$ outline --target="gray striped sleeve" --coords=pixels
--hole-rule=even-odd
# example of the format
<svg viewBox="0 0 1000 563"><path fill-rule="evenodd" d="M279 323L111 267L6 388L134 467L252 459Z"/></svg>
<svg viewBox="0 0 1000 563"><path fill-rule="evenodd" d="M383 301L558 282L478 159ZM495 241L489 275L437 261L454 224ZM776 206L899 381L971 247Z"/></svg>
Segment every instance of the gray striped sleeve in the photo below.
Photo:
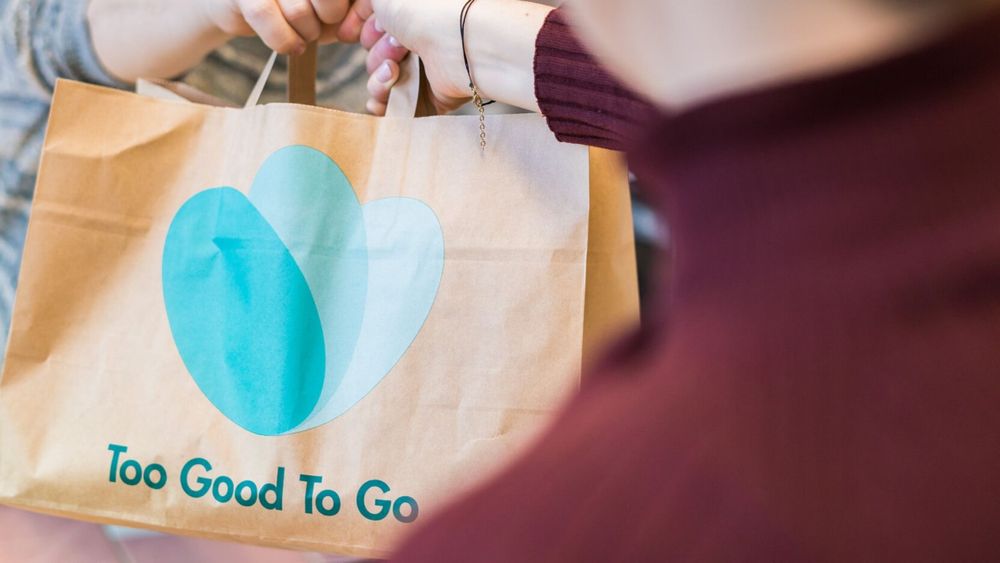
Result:
<svg viewBox="0 0 1000 563"><path fill-rule="evenodd" d="M0 94L14 95L48 100L58 77L117 87L128 87L110 75L98 60L92 44L86 13L89 0L0 0Z"/></svg>

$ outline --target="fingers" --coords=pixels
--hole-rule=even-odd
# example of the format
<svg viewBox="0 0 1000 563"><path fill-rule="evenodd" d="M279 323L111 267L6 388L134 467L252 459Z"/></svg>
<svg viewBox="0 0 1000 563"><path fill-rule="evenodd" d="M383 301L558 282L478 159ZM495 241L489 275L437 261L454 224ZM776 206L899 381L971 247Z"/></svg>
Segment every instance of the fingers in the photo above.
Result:
<svg viewBox="0 0 1000 563"><path fill-rule="evenodd" d="M278 0L278 4L285 19L288 23L305 42L312 42L317 40L320 36L322 29L322 22L315 11L312 3L308 0Z"/></svg>
<svg viewBox="0 0 1000 563"><path fill-rule="evenodd" d="M239 6L245 20L269 47L284 54L300 54L306 50L306 42L286 19L281 7L275 0L239 0Z"/></svg>
<svg viewBox="0 0 1000 563"><path fill-rule="evenodd" d="M323 24L321 33L318 42L323 45L337 42L340 24L345 18L350 7L350 0L311 0L312 5L315 12Z"/></svg>
<svg viewBox="0 0 1000 563"><path fill-rule="evenodd" d="M385 33L385 32L378 23L377 15L376 17L370 17L365 23L360 34L360 42L364 49L370 50Z"/></svg>
<svg viewBox="0 0 1000 563"><path fill-rule="evenodd" d="M410 53L395 37L388 34L379 25L376 17L372 17L369 7L362 6L360 10L351 10L341 27L340 39L359 40L365 49L369 51L366 62L367 69L370 74L367 86L370 97L366 105L367 110L374 115L381 116L385 114L388 100L391 89L398 79L400 72L399 62ZM369 0L359 0L354 6L359 4Z"/></svg>
<svg viewBox="0 0 1000 563"><path fill-rule="evenodd" d="M387 103L381 103L375 101L375 100L369 99L366 103L366 109L370 114L381 117L386 115L387 110Z"/></svg>
<svg viewBox="0 0 1000 563"><path fill-rule="evenodd" d="M319 40L322 44L332 42L336 39L337 28L346 15L349 7L349 0L237 0L242 17L253 31L257 33L268 46L284 54L302 54L308 43Z"/></svg>
<svg viewBox="0 0 1000 563"><path fill-rule="evenodd" d="M372 16L373 12L371 0L356 0L351 6L341 24L338 36L341 41L348 42L359 42L361 33L366 21Z"/></svg>
<svg viewBox="0 0 1000 563"><path fill-rule="evenodd" d="M374 72L381 64L384 60L391 60L398 63L410 52L398 42L392 35L385 34L375 43L369 51L367 58L367 69L369 73Z"/></svg>
<svg viewBox="0 0 1000 563"><path fill-rule="evenodd" d="M314 11L322 23L329 25L338 24L343 21L347 14L350 4L350 0L310 0Z"/></svg>
<svg viewBox="0 0 1000 563"><path fill-rule="evenodd" d="M376 69L369 78L368 85L368 90L370 97L366 105L369 112L375 115L384 115L392 86L395 84L399 77L400 69L398 63L392 60L385 60Z"/></svg>

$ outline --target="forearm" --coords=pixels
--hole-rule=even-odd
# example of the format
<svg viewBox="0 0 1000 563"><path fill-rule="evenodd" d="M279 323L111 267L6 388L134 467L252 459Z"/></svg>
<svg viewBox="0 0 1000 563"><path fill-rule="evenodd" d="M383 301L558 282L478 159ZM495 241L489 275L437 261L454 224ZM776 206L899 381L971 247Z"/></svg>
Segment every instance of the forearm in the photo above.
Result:
<svg viewBox="0 0 1000 563"><path fill-rule="evenodd" d="M92 0L87 12L94 47L99 60L111 74L126 82L133 82L139 78L170 78L185 72L200 62L206 55L226 42L229 37L209 20L203 7L204 0Z"/></svg>
<svg viewBox="0 0 1000 563"><path fill-rule="evenodd" d="M534 111L539 110L535 95L534 59L536 39L552 7L530 2L512 2L508 0L480 0L471 7L466 29L466 41L471 70L477 86L485 99L495 99L511 105Z"/></svg>

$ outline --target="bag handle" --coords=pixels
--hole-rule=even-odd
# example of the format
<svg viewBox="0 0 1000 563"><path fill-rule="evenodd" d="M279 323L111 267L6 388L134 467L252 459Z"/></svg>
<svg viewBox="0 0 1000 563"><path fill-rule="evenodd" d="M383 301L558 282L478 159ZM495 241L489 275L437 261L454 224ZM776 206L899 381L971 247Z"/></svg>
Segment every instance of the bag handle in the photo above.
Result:
<svg viewBox="0 0 1000 563"><path fill-rule="evenodd" d="M316 105L317 52L317 42L311 42L307 47L303 54L289 57L288 66L287 102L305 105Z"/></svg>
<svg viewBox="0 0 1000 563"><path fill-rule="evenodd" d="M415 55L410 55L400 64L400 75L390 94L387 106L386 116L396 118L408 118L432 116L438 114L430 98L430 88L420 59ZM311 43L302 55L289 57L287 95L287 102L306 105L316 105L317 43ZM257 105L272 71L278 55L273 51L243 108L248 109Z"/></svg>
<svg viewBox="0 0 1000 563"><path fill-rule="evenodd" d="M400 75L396 83L391 90L386 109L386 117L395 118L404 118L425 117L438 115L431 99L431 90L421 61L417 55L411 53L400 65Z"/></svg>
<svg viewBox="0 0 1000 563"><path fill-rule="evenodd" d="M311 105L316 105L317 43L309 43L306 50L302 55L288 57L288 77L286 94L288 103ZM273 51L252 91L244 105L244 109L248 109L257 105L273 69L278 53Z"/></svg>

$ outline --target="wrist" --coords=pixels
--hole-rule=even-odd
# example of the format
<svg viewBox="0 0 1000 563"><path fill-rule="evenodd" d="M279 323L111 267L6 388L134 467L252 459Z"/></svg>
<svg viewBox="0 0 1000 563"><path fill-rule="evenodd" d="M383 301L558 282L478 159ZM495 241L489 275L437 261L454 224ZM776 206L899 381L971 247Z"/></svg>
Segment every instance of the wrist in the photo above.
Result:
<svg viewBox="0 0 1000 563"><path fill-rule="evenodd" d="M528 110L539 111L534 93L534 59L537 36L553 7L526 1L494 0L479 0L471 7L466 26L466 47L472 78L481 94L485 99L493 99ZM465 79L467 91L468 75Z"/></svg>

